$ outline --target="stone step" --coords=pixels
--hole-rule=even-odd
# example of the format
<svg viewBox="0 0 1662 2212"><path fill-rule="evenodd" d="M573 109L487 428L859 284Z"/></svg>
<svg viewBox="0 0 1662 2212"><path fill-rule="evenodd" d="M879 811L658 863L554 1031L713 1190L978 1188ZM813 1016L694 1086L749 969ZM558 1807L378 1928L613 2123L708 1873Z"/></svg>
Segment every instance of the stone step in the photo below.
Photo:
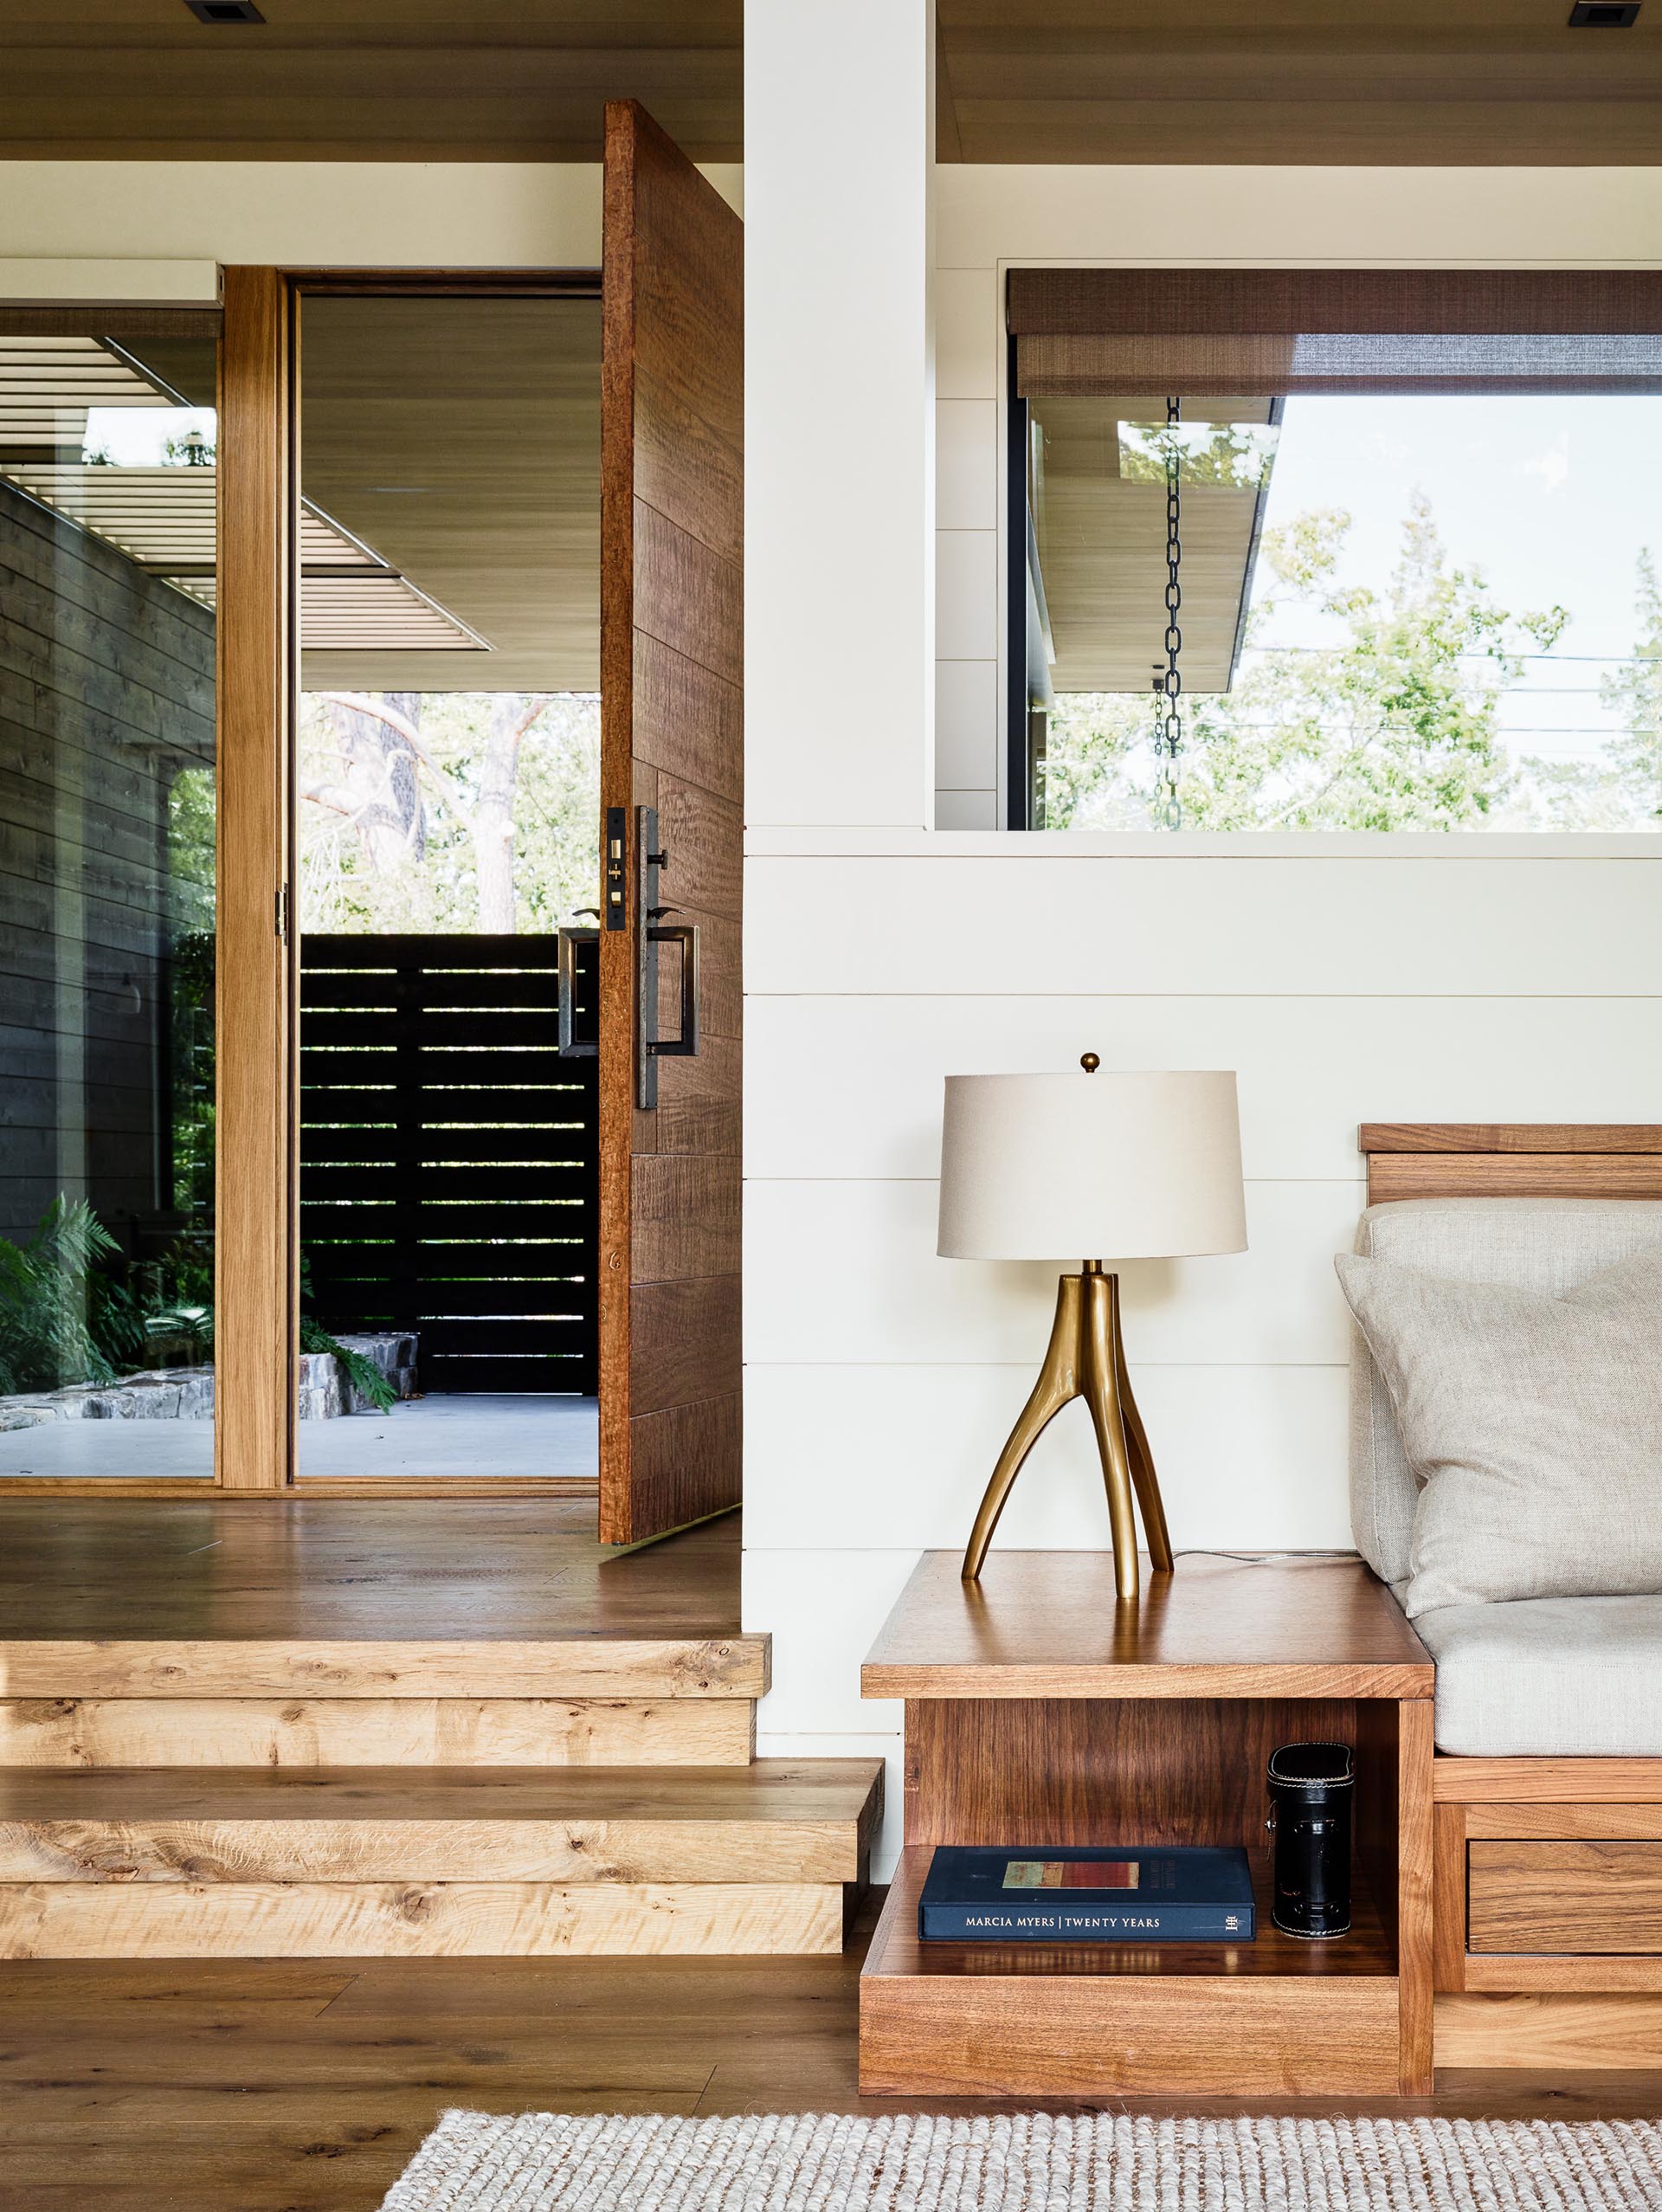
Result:
<svg viewBox="0 0 1662 2212"><path fill-rule="evenodd" d="M0 1699L0 1768L65 1769L250 1767L289 1769L747 1765L754 1752L754 1701L735 1697L683 1697L648 1700L541 1698L205 1698L179 1697Z"/></svg>
<svg viewBox="0 0 1662 2212"><path fill-rule="evenodd" d="M546 1638L447 1639L430 1632L418 1639L190 1638L165 1641L46 1638L0 1640L0 1697L14 1700L142 1699L654 1699L760 1698L769 1687L770 1639L764 1635L705 1637L583 1635Z"/></svg>

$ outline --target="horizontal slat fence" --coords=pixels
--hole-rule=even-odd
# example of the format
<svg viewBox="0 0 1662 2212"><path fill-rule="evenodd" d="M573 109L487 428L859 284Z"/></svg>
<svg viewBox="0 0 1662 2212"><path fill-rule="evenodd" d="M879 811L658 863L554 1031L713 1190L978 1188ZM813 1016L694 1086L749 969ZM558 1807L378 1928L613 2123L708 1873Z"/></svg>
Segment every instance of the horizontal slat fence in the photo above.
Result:
<svg viewBox="0 0 1662 2212"><path fill-rule="evenodd" d="M309 936L301 944L300 1234L316 1317L334 1332L395 1328L418 1332L420 1384L424 1390L597 1393L597 1061L557 1055L557 945L551 936ZM593 1035L593 1007L578 1004L577 1034Z"/></svg>

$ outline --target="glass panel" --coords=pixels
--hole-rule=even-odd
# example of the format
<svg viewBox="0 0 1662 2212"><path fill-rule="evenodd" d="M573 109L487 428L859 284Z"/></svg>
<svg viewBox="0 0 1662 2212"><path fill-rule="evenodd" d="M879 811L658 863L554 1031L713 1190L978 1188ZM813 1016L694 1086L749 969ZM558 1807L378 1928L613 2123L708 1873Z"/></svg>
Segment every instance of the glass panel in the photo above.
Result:
<svg viewBox="0 0 1662 2212"><path fill-rule="evenodd" d="M1110 829L1631 831L1662 829L1662 590L1656 581L1654 518L1662 493L1662 397L1543 390L1530 394L1374 392L1194 400L1169 439L1164 399L1041 396L1031 400L1029 597L1027 629L1030 740L1042 827ZM1160 709L1150 692L1165 667L1168 449L1176 455L1180 519L1182 739L1175 816L1168 816L1160 752Z"/></svg>
<svg viewBox="0 0 1662 2212"><path fill-rule="evenodd" d="M216 346L211 339L111 339L0 338L0 1477L213 1477Z"/></svg>
<svg viewBox="0 0 1662 2212"><path fill-rule="evenodd" d="M300 749L302 1358L296 1471L302 1477L582 1476L596 1474L596 1061L557 1055L557 928L598 896L599 301L324 296L304 301Z"/></svg>

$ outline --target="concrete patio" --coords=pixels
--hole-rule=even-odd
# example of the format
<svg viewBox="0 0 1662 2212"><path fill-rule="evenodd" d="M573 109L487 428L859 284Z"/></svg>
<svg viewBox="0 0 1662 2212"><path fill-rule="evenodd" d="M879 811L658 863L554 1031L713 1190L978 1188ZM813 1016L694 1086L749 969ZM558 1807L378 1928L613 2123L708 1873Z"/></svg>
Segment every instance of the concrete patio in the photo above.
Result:
<svg viewBox="0 0 1662 2212"><path fill-rule="evenodd" d="M514 1479L595 1478L597 1473L597 1400L563 1396L436 1393L397 1404L386 1414L369 1412L299 1424L298 1475L301 1480L466 1476ZM0 1433L0 1477L195 1478L212 1478L213 1424L207 1421L80 1421Z"/></svg>

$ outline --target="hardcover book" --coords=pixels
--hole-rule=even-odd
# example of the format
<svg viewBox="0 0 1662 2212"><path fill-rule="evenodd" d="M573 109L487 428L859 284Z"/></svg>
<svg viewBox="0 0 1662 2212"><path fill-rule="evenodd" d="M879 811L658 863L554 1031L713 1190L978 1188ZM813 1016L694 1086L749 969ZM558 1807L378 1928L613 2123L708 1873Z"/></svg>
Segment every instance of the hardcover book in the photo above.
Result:
<svg viewBox="0 0 1662 2212"><path fill-rule="evenodd" d="M1240 1942L1255 1938L1253 1889L1246 1853L1237 1848L1025 1847L1019 1848L937 1846L918 1905L920 1938L944 1941L1085 1943Z"/></svg>

